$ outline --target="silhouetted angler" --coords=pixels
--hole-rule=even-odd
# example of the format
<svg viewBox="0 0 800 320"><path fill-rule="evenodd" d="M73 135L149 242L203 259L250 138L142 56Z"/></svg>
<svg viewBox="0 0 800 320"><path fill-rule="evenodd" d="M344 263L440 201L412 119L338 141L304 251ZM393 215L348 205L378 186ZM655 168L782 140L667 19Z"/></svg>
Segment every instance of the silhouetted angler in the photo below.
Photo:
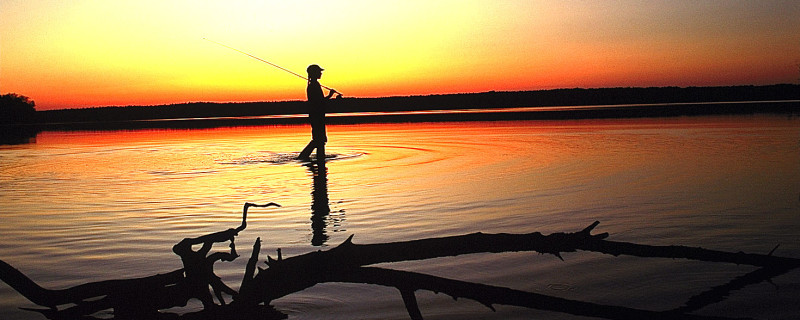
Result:
<svg viewBox="0 0 800 320"><path fill-rule="evenodd" d="M312 128L312 139L299 155L298 159L309 161L311 153L316 147L317 157L317 161L324 161L325 157L325 145L327 141L325 122L325 101L329 99L338 92L331 88L327 96L324 95L320 84L318 81L321 78L323 69L316 64L312 64L307 69L308 75L307 96L309 117L309 121ZM341 97L340 93L337 98Z"/></svg>

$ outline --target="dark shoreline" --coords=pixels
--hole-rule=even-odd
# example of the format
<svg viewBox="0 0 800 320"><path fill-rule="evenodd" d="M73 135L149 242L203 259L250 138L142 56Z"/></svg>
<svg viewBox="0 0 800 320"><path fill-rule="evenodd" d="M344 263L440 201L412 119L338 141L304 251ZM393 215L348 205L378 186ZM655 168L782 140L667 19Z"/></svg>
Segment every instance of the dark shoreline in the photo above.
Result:
<svg viewBox="0 0 800 320"><path fill-rule="evenodd" d="M485 121L532 120L567 120L590 119L679 117L684 116L766 114L781 114L789 116L800 116L800 100L775 101L696 103L597 106L579 107L575 106L498 109L444 110L409 112L402 111L375 113L340 113L330 114L327 118L327 124L393 123L416 122ZM183 129L243 126L306 124L308 119L302 114L265 116L164 119L129 120L98 122L70 122L37 124L38 129L46 131L100 130L169 129Z"/></svg>
<svg viewBox="0 0 800 320"><path fill-rule="evenodd" d="M491 92L413 96L401 96L374 98L347 98L330 100L327 107L329 116L328 123L337 124L400 122L543 120L663 117L762 113L800 115L800 84L778 84L761 86L690 87L564 89L508 92ZM198 102L153 106L95 107L91 108L36 111L33 123L0 125L0 135L3 141L28 137L40 131L65 130L119 130L149 128L206 128L232 126L276 125L305 123L306 105L304 101L279 101L273 102L221 103Z"/></svg>

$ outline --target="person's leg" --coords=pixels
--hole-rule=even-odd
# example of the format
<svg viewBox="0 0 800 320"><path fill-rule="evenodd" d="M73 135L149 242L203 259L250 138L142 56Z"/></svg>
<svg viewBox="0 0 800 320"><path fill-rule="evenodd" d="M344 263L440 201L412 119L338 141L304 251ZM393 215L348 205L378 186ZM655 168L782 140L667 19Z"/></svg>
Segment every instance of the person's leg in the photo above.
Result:
<svg viewBox="0 0 800 320"><path fill-rule="evenodd" d="M312 142L317 150L317 161L324 161L325 157L325 145L327 140L325 123L323 118L319 118L312 121Z"/></svg>
<svg viewBox="0 0 800 320"><path fill-rule="evenodd" d="M317 151L317 161L321 161L324 162L325 160L325 142L321 141L319 142L318 142L316 147Z"/></svg>
<svg viewBox="0 0 800 320"><path fill-rule="evenodd" d="M309 160L310 158L311 153L316 146L315 140L311 140L301 152L298 156L298 159L303 160Z"/></svg>

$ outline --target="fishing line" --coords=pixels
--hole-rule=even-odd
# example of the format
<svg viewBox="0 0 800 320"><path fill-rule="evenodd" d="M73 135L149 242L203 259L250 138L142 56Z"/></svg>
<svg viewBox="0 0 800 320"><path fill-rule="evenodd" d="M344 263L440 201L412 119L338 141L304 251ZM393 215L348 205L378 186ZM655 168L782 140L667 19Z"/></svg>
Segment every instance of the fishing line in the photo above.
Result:
<svg viewBox="0 0 800 320"><path fill-rule="evenodd" d="M268 64L279 69L289 73L302 79L309 81L309 79L299 74L268 61L251 54L243 51L221 43L208 39L204 37L202 39L216 44L224 47L238 52L246 55L257 60ZM320 86L329 90L336 90L329 87L320 84Z"/></svg>

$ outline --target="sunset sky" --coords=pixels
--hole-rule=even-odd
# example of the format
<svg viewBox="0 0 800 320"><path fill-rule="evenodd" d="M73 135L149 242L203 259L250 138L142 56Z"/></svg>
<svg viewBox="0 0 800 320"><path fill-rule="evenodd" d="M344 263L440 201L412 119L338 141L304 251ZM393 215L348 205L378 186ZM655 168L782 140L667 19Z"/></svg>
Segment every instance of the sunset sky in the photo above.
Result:
<svg viewBox="0 0 800 320"><path fill-rule="evenodd" d="M205 101L267 101L305 99L304 80L234 51L202 39L207 38L234 47L303 75L308 64L317 63L326 69L321 82L353 97L585 87L652 86L688 86L797 83L800 73L800 1L502 1L438 1L434 0L372 1L249 1L143 0L121 1L0 0L0 93L14 92L34 99L39 110L113 105L145 105Z"/></svg>

